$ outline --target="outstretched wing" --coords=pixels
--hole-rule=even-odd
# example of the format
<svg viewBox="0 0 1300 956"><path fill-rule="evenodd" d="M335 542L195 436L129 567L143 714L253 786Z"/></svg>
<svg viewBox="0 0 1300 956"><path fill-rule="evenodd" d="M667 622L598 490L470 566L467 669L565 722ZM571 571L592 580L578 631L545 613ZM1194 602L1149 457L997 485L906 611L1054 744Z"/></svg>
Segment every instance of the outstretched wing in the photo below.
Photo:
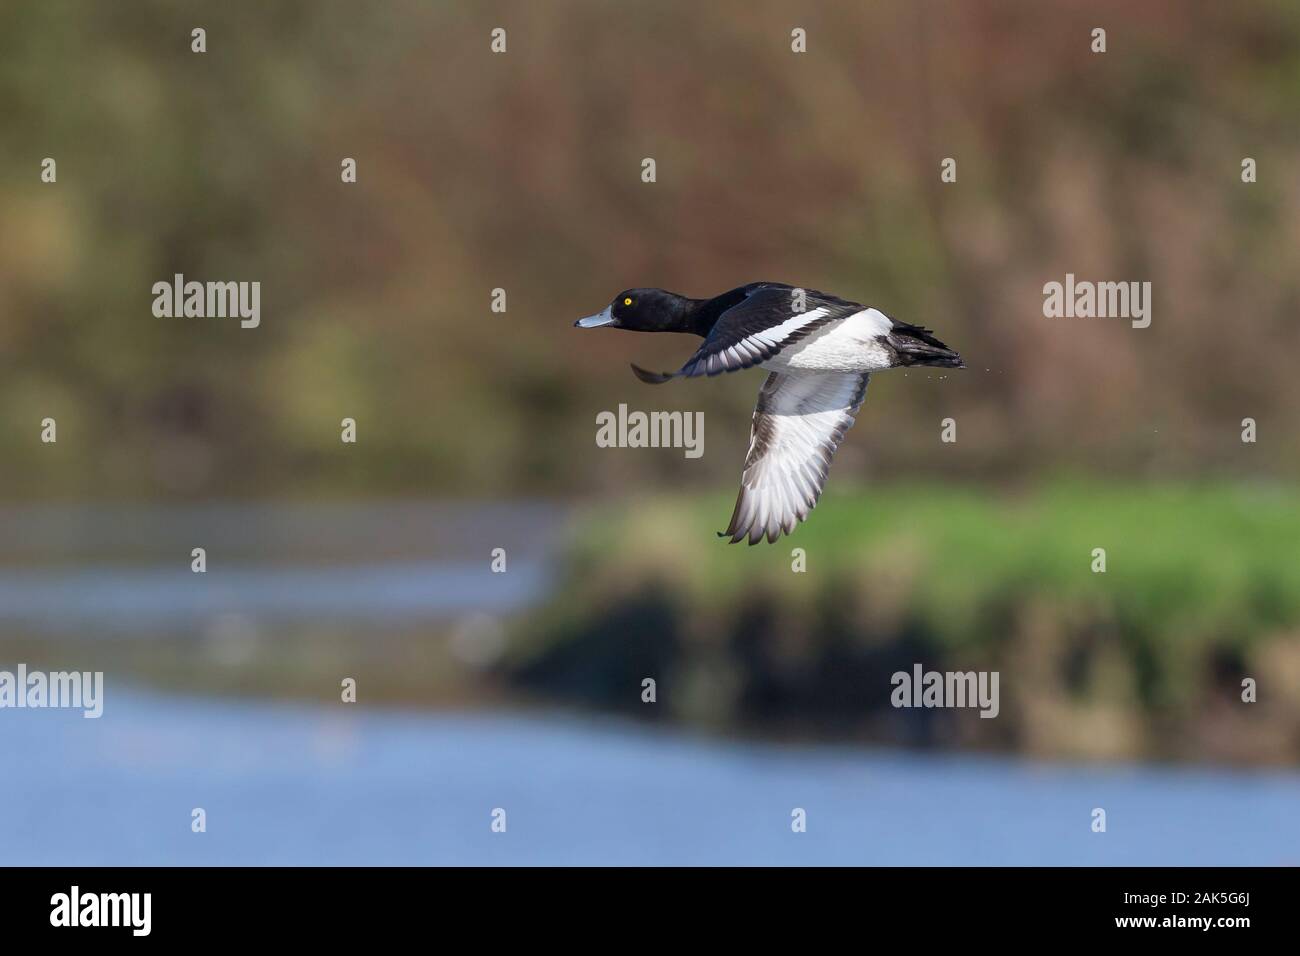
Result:
<svg viewBox="0 0 1300 956"><path fill-rule="evenodd" d="M730 537L733 544L747 538L752 546L765 535L771 543L782 533L790 534L815 506L825 485L832 458L864 399L870 373L803 373L771 372L760 391L752 423L750 447L745 462L740 491L728 529L719 536Z"/></svg>
<svg viewBox="0 0 1300 956"><path fill-rule="evenodd" d="M784 348L826 325L862 310L863 306L824 293L775 284L759 284L745 289L739 301L722 312L700 347L679 371L671 373L653 373L632 365L633 371L643 381L658 384L679 376L715 375L749 368L771 358Z"/></svg>

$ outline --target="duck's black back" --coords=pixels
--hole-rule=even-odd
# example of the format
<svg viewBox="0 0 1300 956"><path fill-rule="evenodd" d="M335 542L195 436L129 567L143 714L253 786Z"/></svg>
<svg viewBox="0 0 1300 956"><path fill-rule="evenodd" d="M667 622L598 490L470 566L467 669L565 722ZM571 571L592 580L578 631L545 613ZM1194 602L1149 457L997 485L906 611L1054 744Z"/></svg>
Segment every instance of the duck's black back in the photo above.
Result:
<svg viewBox="0 0 1300 956"><path fill-rule="evenodd" d="M771 282L755 282L736 288L704 302L696 310L692 318L698 334L709 336L725 313L734 309L726 318L726 330L730 337L739 338L784 322L795 314L792 294L796 287L783 283ZM816 290L804 289L804 312L823 307L834 314L842 315L863 308L859 304Z"/></svg>

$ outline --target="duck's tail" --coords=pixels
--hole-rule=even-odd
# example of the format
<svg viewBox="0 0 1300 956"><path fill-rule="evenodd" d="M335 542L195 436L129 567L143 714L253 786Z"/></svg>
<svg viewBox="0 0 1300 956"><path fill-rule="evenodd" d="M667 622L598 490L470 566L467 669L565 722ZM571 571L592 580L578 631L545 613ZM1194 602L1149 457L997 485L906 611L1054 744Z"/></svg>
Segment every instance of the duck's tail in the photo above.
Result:
<svg viewBox="0 0 1300 956"><path fill-rule="evenodd" d="M906 326L899 324L888 335L888 341L897 354L897 365L902 366L924 366L954 368L965 368L965 364L958 352L950 349L928 330L918 326Z"/></svg>

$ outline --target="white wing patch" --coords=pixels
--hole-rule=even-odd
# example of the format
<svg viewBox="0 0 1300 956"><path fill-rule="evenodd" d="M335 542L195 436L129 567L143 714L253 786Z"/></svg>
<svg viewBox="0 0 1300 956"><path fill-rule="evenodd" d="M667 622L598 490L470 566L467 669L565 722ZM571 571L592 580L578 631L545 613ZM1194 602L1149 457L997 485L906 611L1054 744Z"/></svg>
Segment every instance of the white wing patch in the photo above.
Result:
<svg viewBox="0 0 1300 956"><path fill-rule="evenodd" d="M706 345L697 356L683 367L681 374L688 376L709 375L751 367L762 362L778 352L792 338L816 324L831 311L824 307L818 307L795 315L773 326L751 333L730 346L714 352L705 352Z"/></svg>
<svg viewBox="0 0 1300 956"><path fill-rule="evenodd" d="M887 336L893 321L876 309L865 309L810 330L807 335L764 362L763 366L773 371L847 372L861 373L886 369L896 364L894 351L887 345Z"/></svg>
<svg viewBox="0 0 1300 956"><path fill-rule="evenodd" d="M772 543L782 533L790 534L816 505L826 481L832 457L862 403L870 375L866 373L807 373L771 372L761 389L752 424L751 440L736 506L728 529L722 533L736 543L747 538L752 546L765 536Z"/></svg>

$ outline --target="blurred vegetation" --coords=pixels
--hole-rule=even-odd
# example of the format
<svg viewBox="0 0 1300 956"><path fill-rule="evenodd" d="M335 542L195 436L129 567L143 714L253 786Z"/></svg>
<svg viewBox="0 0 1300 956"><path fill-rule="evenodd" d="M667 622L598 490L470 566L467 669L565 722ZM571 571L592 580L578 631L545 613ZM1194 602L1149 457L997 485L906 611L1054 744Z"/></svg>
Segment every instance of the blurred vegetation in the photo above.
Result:
<svg viewBox="0 0 1300 956"><path fill-rule="evenodd" d="M1204 0L934 0L603 3L599 0L443 2L51 0L0 5L0 498L21 503L414 496L618 501L593 510L551 608L521 625L508 667L466 678L430 640L361 645L355 633L268 635L262 650L234 662L210 647L94 649L170 685L333 695L339 668L360 674L377 698L405 701L533 693L641 713L639 680L661 674L659 716L720 727L1071 753L1286 759L1300 751L1300 504L1290 486L1300 474L1300 124L1300 6L1288 0L1225 4ZM933 328L968 360L966 371L880 374L836 462L827 499L786 547L730 548L708 537L729 515L759 374L645 389L626 366L673 367L694 345L681 337L578 332L570 324L628 286L660 286L703 297L759 278L825 289ZM937 669L1000 669L1002 717L888 708L889 674L919 661ZM706 411L705 455L595 448L595 414L622 404ZM262 282L262 327L243 331L234 320L154 318L151 286L173 277ZM1152 281L1153 323L1042 317L1042 286L1070 272L1082 279ZM370 553L420 552L445 522L431 519L402 538L381 524ZM57 542L0 542L18 565L76 550L77 530ZM461 557L493 547L478 524L454 538ZM1241 677L1260 680L1260 703L1240 704ZM809 573L790 573L790 547L807 549ZM941 418L958 419L959 442L939 442ZM358 420L357 445L339 442L341 418ZM1108 549L1108 573L1090 573L1091 548ZM790 53L792 27L808 30L808 54ZM492 28L508 30L508 54L489 52ZM58 444L39 442L44 417L58 419ZM327 556L356 557L362 546L346 536ZM1093 27L1108 29L1108 52L1089 52ZM342 158L357 159L359 182L340 182ZM44 637L20 638L20 651L37 661ZM58 183L39 181L44 157L58 160ZM189 51L193 27L207 29L207 53ZM123 534L92 553L123 559ZM958 160L957 183L939 181L943 158ZM658 182L641 183L642 158L657 159ZM1259 182L1240 182L1245 156L1258 161ZM1258 421L1258 443L1240 441L1244 417ZM507 290L508 312L490 311L493 289Z"/></svg>
<svg viewBox="0 0 1300 956"><path fill-rule="evenodd" d="M1133 487L1057 482L1040 490L1001 495L929 485L894 485L831 495L785 547L747 547L706 540L700 529L723 526L731 504L720 497L693 502L665 498L631 511L593 513L572 548L567 577L542 621L528 621L511 667L516 679L536 691L639 714L743 730L1025 750L1037 754L1290 761L1300 754L1300 501L1293 489L1179 485ZM990 721L971 711L892 709L890 676L919 662L928 670L999 670L1002 714ZM645 676L658 680L658 705L648 708L638 696ZM1242 702L1242 679L1258 684L1258 703ZM795 547L805 549L806 573L793 572ZM1105 573L1093 572L1094 548L1105 548Z"/></svg>
<svg viewBox="0 0 1300 956"><path fill-rule="evenodd" d="M882 376L858 428L840 472L1013 477L1066 467L1131 474L1296 475L1300 203L1300 7L1291 2L891 0L875 3L392 2L373 7L334 0L228 3L56 0L0 7L0 496L110 498L373 494L555 494L735 481L757 380L749 375L649 392L628 374L627 360L668 368L692 347L684 339L576 332L569 324L629 285L659 285L702 297L760 277L831 290L938 329L971 365L958 376ZM697 462L670 455L594 453L594 415L619 403L709 412L709 452ZM1064 276L1154 282L1153 326L1135 331L1121 321L1044 319L1041 286ZM191 279L261 281L263 325L151 316L151 284L179 272ZM939 417L960 419L959 445L937 442ZM1243 447L1238 432L1243 416L1259 420L1260 444ZM358 419L359 445L338 442L342 417ZM59 444L40 444L39 421L58 419ZM1108 28L1108 53L1088 51L1093 26ZM789 52L792 26L808 30L808 54ZM340 183L341 158L357 158L359 183ZM506 27L509 53L490 53L489 31ZM1258 160L1259 183L1239 181L1243 156ZM208 53L190 53L190 29L206 28ZM939 163L957 158L958 183L940 183ZM658 183L639 181L644 156L657 158ZM39 182L44 157L58 160L58 183ZM507 314L488 310L496 287L508 291Z"/></svg>

